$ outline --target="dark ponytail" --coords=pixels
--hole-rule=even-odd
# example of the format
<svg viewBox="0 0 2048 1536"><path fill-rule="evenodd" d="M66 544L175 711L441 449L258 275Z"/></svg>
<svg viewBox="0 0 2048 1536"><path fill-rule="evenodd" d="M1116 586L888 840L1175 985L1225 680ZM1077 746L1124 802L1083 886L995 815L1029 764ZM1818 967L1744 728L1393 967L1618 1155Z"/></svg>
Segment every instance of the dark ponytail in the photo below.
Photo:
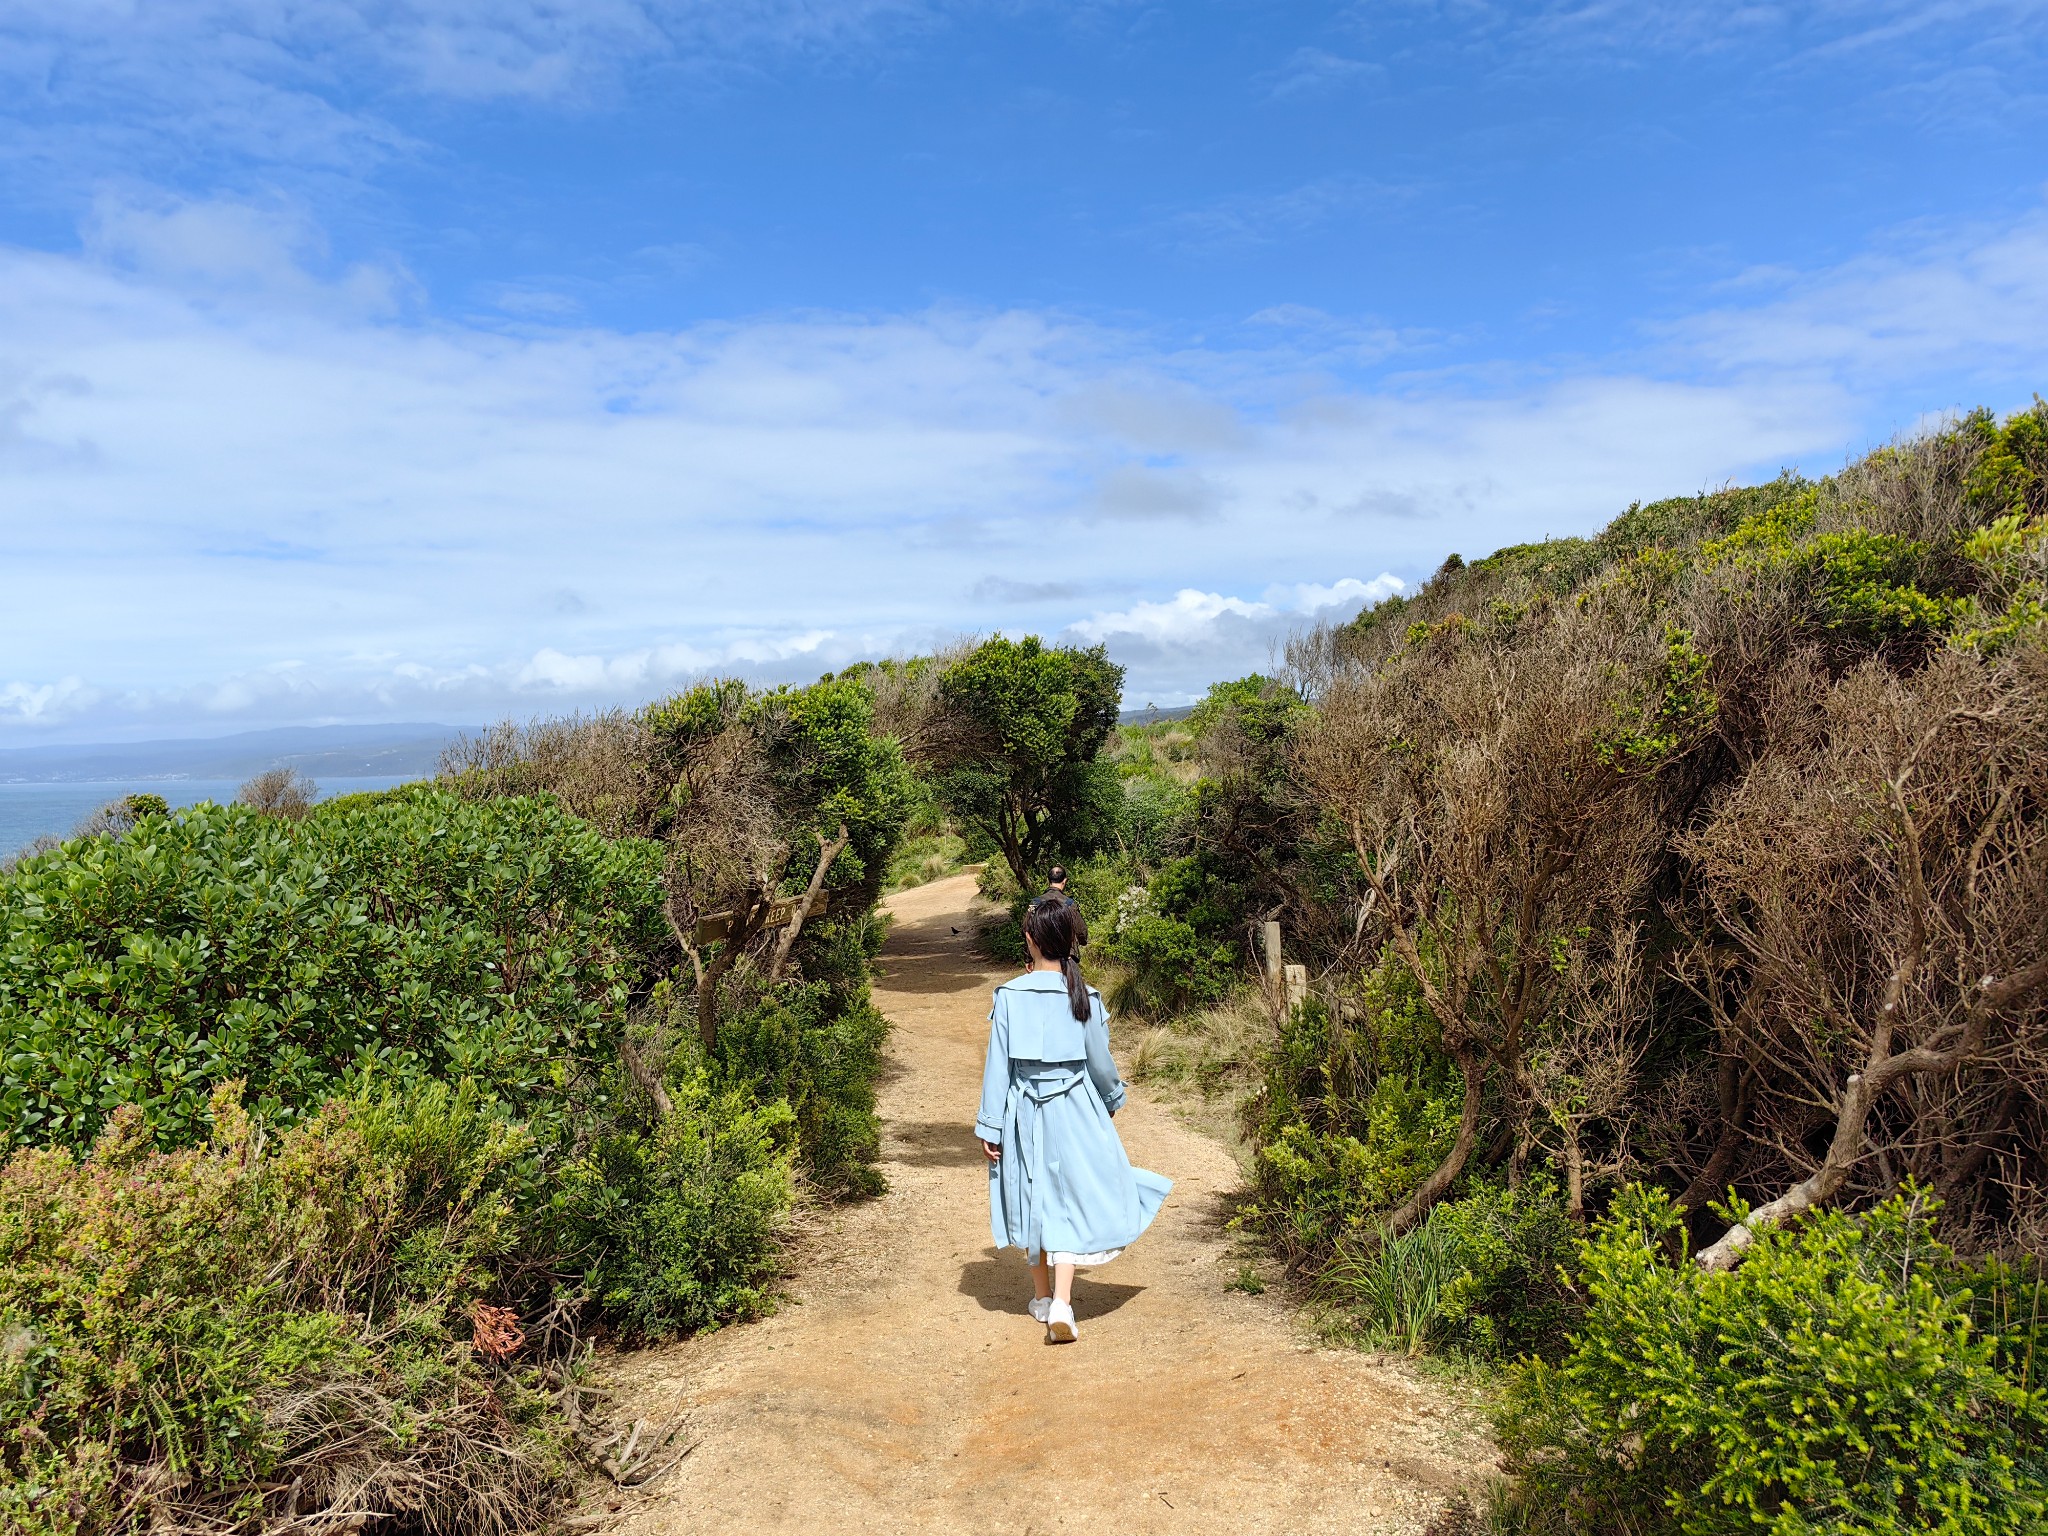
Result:
<svg viewBox="0 0 2048 1536"><path fill-rule="evenodd" d="M1035 899L1026 910L1023 921L1024 930L1042 957L1058 963L1065 982L1074 1019L1085 1022L1092 1016L1093 1004L1075 950L1074 909L1070 899L1057 895L1046 895Z"/></svg>

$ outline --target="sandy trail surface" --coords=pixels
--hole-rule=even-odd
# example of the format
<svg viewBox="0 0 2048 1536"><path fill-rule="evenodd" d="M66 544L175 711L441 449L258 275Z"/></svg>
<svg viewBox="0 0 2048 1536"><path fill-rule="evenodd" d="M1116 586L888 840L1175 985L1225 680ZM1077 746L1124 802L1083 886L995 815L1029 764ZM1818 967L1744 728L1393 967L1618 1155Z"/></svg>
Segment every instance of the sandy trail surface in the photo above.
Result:
<svg viewBox="0 0 2048 1536"><path fill-rule="evenodd" d="M618 1358L608 1379L627 1418L685 1416L693 1453L645 1493L599 1497L585 1511L613 1510L607 1529L653 1536L795 1533L1289 1532L1419 1532L1489 1454L1442 1393L1401 1366L1315 1345L1281 1301L1225 1289L1238 1266L1222 1222L1239 1173L1230 1152L1136 1090L1116 1122L1134 1162L1174 1178L1175 1190L1151 1230L1120 1260L1077 1279L1078 1344L1051 1347L1024 1309L1031 1290L1020 1254L991 1248L985 1164L971 1133L991 988L1005 978L974 953L971 875L901 893L875 999L895 1024L880 1099L886 1196L834 1213L827 1251L797 1275L790 1302L764 1322Z"/></svg>

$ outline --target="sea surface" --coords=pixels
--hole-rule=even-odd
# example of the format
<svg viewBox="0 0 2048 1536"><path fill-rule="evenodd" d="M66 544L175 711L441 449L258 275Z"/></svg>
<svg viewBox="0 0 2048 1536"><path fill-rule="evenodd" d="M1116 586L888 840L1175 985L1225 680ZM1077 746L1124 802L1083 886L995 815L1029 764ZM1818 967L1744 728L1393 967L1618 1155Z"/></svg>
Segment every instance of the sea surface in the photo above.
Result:
<svg viewBox="0 0 2048 1536"><path fill-rule="evenodd" d="M0 782L0 859L10 856L42 835L66 836L90 813L111 801L135 793L161 794L174 809L207 801L232 803L242 781L194 779L137 779L90 782L54 782L16 783ZM411 781L415 776L332 778L318 781L319 798L382 789Z"/></svg>

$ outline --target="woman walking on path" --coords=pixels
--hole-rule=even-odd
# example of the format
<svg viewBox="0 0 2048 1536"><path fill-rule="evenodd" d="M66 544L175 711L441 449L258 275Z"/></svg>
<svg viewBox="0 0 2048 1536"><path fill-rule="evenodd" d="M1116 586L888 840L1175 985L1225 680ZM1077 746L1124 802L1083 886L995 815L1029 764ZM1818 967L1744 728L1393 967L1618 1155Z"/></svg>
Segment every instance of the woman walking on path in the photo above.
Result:
<svg viewBox="0 0 2048 1536"><path fill-rule="evenodd" d="M1078 1336L1070 1297L1075 1268L1109 1263L1150 1224L1171 1187L1171 1181L1130 1164L1111 1121L1126 1092L1110 1055L1106 1013L1098 993L1084 983L1076 956L1075 908L1064 896L1046 895L1031 902L1022 925L1032 968L994 992L989 1046L976 1129L989 1162L992 1234L996 1246L1024 1249L1035 1286L1030 1315L1046 1324L1048 1343L1073 1342Z"/></svg>

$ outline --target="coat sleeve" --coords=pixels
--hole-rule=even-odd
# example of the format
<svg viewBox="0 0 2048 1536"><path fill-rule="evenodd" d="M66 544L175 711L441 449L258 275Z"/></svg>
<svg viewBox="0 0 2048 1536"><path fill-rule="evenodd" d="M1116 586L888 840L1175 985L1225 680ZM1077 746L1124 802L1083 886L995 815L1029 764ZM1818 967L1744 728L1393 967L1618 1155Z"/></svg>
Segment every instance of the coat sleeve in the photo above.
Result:
<svg viewBox="0 0 2048 1536"><path fill-rule="evenodd" d="M1127 1093L1110 1051L1106 1011L1099 997L1093 998L1094 1005L1084 1030L1088 1074L1111 1114L1115 1114L1122 1106Z"/></svg>
<svg viewBox="0 0 2048 1536"><path fill-rule="evenodd" d="M991 1028L975 1131L982 1140L999 1145L1004 1137L1002 1131L1009 1081L1008 1021L1006 1003L999 989L995 994L990 1015Z"/></svg>

